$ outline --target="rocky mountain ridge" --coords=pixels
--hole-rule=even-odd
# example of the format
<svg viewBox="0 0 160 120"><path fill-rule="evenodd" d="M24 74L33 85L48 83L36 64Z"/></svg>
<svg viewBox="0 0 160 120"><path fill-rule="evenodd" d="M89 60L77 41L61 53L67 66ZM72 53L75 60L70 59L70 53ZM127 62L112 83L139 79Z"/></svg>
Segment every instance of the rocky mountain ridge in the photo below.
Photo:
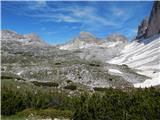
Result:
<svg viewBox="0 0 160 120"><path fill-rule="evenodd" d="M130 69L128 66L120 65L115 65L104 62L113 58L119 51L116 46L108 47L97 47L82 49L71 50L65 51L67 50L61 50L53 46L42 44L38 39L36 42L38 44L30 44L26 43L28 36L27 38L14 32L5 31L4 33L2 30L2 41L1 39L2 47L2 75L10 74L13 75L17 75L21 78L25 79L27 81L53 81L58 83L62 87L66 85L67 80L73 81L72 83L77 85L81 88L93 89L93 87L126 87L128 86L133 87L133 84L145 81L148 77L143 75L137 74L135 70ZM29 37L29 41L35 43L36 38ZM19 42L22 38L24 41Z"/></svg>
<svg viewBox="0 0 160 120"><path fill-rule="evenodd" d="M155 35L159 35L158 34L160 35L160 1L155 1L153 5L152 10L150 14L149 18L145 18L141 23L138 28L138 32L136 38L140 43L144 38L146 39Z"/></svg>
<svg viewBox="0 0 160 120"><path fill-rule="evenodd" d="M92 47L109 47L117 45L121 46L121 44L125 44L129 41L128 40L125 36L115 33L116 34L111 34L111 35L105 38L100 39L95 37L95 36L88 32L80 32L79 36L75 38L71 41L65 44L61 45L58 46L59 49L68 50L80 49Z"/></svg>
<svg viewBox="0 0 160 120"><path fill-rule="evenodd" d="M27 34L21 35L16 33L16 32L9 30L2 30L1 33L1 38L3 41L4 42L8 43L6 42L12 42L12 41L21 43L22 44L27 44L25 45L30 44L34 44L37 45L35 44L43 45L47 45L47 43L46 43L42 40L41 40L39 36L34 33Z"/></svg>
<svg viewBox="0 0 160 120"><path fill-rule="evenodd" d="M103 43L104 46L100 45L97 45L83 49L62 50L54 46L47 45L41 41L37 40L37 37L27 37L23 35L16 34L15 32L8 32L10 31L4 32L2 30L2 74L15 74L19 76L28 81L38 80L39 81L51 81L58 82L61 87L65 86L68 79L79 86L91 89L94 87L132 87L136 84L143 82L151 77L143 74L139 74L137 68L132 67L125 61L119 63L115 62L110 62L115 60L119 57L123 56L125 50L127 54L135 51L130 52L128 48L132 43L127 43L125 38L118 35L118 39L114 34L111 38L110 36L108 41ZM151 43L147 45L150 46L152 51L157 48L159 42ZM153 71L156 71L156 74L159 74L159 69L155 68L158 70L153 69ZM90 38L90 35L86 34L84 38ZM132 56L128 54L127 59L131 59ZM154 60L155 61L159 60L157 56ZM146 62L151 63L152 59ZM137 44L134 49L138 49ZM32 42L28 44L28 40ZM144 45L139 43L141 47ZM158 62L152 62L154 63L159 64ZM139 44L134 41L133 43ZM145 49L148 51L148 47ZM158 50L155 54L152 55L157 54ZM154 47L151 46L154 45Z"/></svg>

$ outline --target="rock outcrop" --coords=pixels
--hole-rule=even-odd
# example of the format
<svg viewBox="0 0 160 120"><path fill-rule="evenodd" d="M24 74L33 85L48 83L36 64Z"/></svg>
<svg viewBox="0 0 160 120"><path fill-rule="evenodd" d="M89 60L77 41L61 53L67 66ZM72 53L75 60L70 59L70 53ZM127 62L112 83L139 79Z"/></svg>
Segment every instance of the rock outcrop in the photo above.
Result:
<svg viewBox="0 0 160 120"><path fill-rule="evenodd" d="M128 40L125 36L115 33L113 34L112 34L106 38L108 42L120 42L127 43L128 41Z"/></svg>
<svg viewBox="0 0 160 120"><path fill-rule="evenodd" d="M21 34L17 34L16 32L9 30L2 30L1 33L1 37L2 35L1 39L3 40L2 43L2 44L5 43L12 43L14 44L18 42L19 44L26 45L32 44L37 45L47 45L47 43L45 43L42 39L38 38L40 37L34 33L22 35Z"/></svg>
<svg viewBox="0 0 160 120"><path fill-rule="evenodd" d="M30 39L31 41L38 42L43 42L39 37L39 36L34 33L29 33L31 34L26 34L23 36L27 39Z"/></svg>
<svg viewBox="0 0 160 120"><path fill-rule="evenodd" d="M95 36L88 32L80 32L80 35L76 38L73 40L75 41L79 40L77 41L83 41L89 43L96 43L97 42L97 38Z"/></svg>
<svg viewBox="0 0 160 120"><path fill-rule="evenodd" d="M148 26L146 33L146 36L145 37L147 38L156 34L160 34L160 1L155 1L150 15Z"/></svg>
<svg viewBox="0 0 160 120"><path fill-rule="evenodd" d="M136 37L136 39L144 38L145 37L148 26L148 18L145 18L138 27L138 33Z"/></svg>
<svg viewBox="0 0 160 120"><path fill-rule="evenodd" d="M144 38L148 38L153 36L156 35L160 34L160 1L155 1L153 5L153 7L151 13L149 17L149 19L144 19L141 23L138 28L138 32L136 38L137 40L138 38L138 42L142 42L143 37Z"/></svg>
<svg viewBox="0 0 160 120"><path fill-rule="evenodd" d="M78 49L87 48L92 46L99 45L103 43L100 39L96 38L95 36L88 32L80 32L79 36L75 37L74 39L63 45L60 45L58 48L65 50L69 50Z"/></svg>

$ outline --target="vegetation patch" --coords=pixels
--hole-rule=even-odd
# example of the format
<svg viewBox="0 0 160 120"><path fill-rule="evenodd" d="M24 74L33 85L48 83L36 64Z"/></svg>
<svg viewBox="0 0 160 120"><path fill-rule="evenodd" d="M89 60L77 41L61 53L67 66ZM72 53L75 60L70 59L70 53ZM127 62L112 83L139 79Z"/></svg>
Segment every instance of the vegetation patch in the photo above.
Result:
<svg viewBox="0 0 160 120"><path fill-rule="evenodd" d="M61 65L63 63L57 62L56 61L55 65Z"/></svg>
<svg viewBox="0 0 160 120"><path fill-rule="evenodd" d="M104 91L108 90L108 88L98 87L94 87L94 89L93 87L94 91Z"/></svg>
<svg viewBox="0 0 160 120"><path fill-rule="evenodd" d="M48 109L26 109L22 111L17 114L19 116L26 116L27 117L32 115L33 116L40 116L42 118L53 118L51 119L58 118L72 118L73 114L73 112L69 110L63 110L51 108L46 108Z"/></svg>
<svg viewBox="0 0 160 120"><path fill-rule="evenodd" d="M44 82L36 81L32 81L33 84L37 86L41 86L54 87L58 87L60 85L58 83L52 82Z"/></svg>
<svg viewBox="0 0 160 120"><path fill-rule="evenodd" d="M128 65L124 64L122 64L122 67L125 68L129 68Z"/></svg>
<svg viewBox="0 0 160 120"><path fill-rule="evenodd" d="M37 120L37 116L41 116L41 118L61 118L59 117L65 118L69 118L75 120L160 120L160 88L150 88L140 89L130 88L128 93L128 90L124 91L120 89L106 88L96 88L94 89L100 91L104 90L104 92L96 92L91 94L86 92L84 92L81 94L74 95L71 97L66 94L66 90L62 91L60 89L48 87L38 87L31 84L24 84L10 80L4 81L6 80L2 81L1 102L1 110L2 108L1 115L11 115L16 114L20 116L28 116L32 114ZM17 89L17 84L22 87Z"/></svg>
<svg viewBox="0 0 160 120"><path fill-rule="evenodd" d="M64 89L75 90L77 89L77 86L72 84L65 86Z"/></svg>
<svg viewBox="0 0 160 120"><path fill-rule="evenodd" d="M88 65L96 67L100 67L100 65L98 64L91 63Z"/></svg>
<svg viewBox="0 0 160 120"><path fill-rule="evenodd" d="M11 76L6 76L2 75L1 78L2 79L15 79L15 77Z"/></svg>
<svg viewBox="0 0 160 120"><path fill-rule="evenodd" d="M72 83L74 81L69 80L65 81L68 83Z"/></svg>
<svg viewBox="0 0 160 120"><path fill-rule="evenodd" d="M9 75L3 75L2 74L1 79L13 79L22 80L26 81L25 80L17 76Z"/></svg>

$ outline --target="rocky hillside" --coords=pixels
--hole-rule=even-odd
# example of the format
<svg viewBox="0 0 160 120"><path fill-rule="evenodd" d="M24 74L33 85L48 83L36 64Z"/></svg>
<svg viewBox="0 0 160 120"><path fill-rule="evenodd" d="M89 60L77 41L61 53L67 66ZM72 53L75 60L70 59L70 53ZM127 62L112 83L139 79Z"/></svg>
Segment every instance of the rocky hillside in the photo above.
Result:
<svg viewBox="0 0 160 120"><path fill-rule="evenodd" d="M30 34L20 35L13 31L7 30L3 30L2 32L1 30L1 34L3 41L3 43L18 43L22 45L32 45L30 44L34 45L32 44L38 45L42 45L44 46L48 44L46 43L42 40L37 35L33 33Z"/></svg>
<svg viewBox="0 0 160 120"><path fill-rule="evenodd" d="M20 35L12 31L2 31L2 76L6 77L9 76L17 76L17 80L24 81L28 81L33 82L31 81L46 82L53 82L58 84L62 88L70 84L75 85L80 89L92 89L95 87L131 87L135 84L144 81L150 77L146 77L148 76L138 74L135 69L132 69L125 65L118 65L110 64L104 61L114 58L113 57L118 54L115 53L120 53L120 49L116 47L119 46L124 47L127 43L118 39L116 41L110 39L113 37L108 37L110 38L106 44L105 42L105 47L99 46L90 47L85 49L67 50L61 50L53 46L50 46L46 44L35 35ZM83 38L88 38L82 41L89 42L97 41L96 39L92 40L88 34ZM114 44L120 42L124 45ZM80 36L78 40L79 42L82 38Z"/></svg>

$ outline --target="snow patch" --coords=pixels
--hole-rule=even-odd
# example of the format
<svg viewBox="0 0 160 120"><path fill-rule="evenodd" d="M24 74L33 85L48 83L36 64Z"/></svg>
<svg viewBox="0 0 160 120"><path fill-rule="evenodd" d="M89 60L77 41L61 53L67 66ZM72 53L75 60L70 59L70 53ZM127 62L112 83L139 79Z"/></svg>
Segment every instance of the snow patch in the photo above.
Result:
<svg viewBox="0 0 160 120"><path fill-rule="evenodd" d="M116 69L109 69L108 72L112 74L112 73L123 74L122 72Z"/></svg>
<svg viewBox="0 0 160 120"><path fill-rule="evenodd" d="M22 71L21 71L16 74L19 75L20 75L24 72Z"/></svg>
<svg viewBox="0 0 160 120"><path fill-rule="evenodd" d="M155 73L154 78L152 75L153 78L152 79L148 79L145 81L141 83L138 83L134 84L134 87L138 87L136 88L141 87L142 88L149 87L159 85L160 85L160 71L159 73Z"/></svg>

